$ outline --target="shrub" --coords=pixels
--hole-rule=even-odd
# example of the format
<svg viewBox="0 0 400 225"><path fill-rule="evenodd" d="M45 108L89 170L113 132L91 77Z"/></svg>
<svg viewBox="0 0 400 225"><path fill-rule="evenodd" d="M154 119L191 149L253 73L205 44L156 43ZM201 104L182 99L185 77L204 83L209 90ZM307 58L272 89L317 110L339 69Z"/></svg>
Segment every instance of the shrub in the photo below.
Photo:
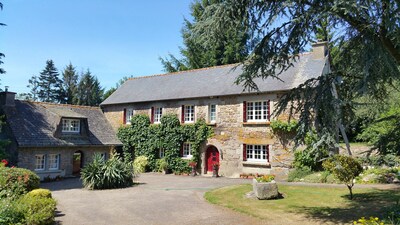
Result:
<svg viewBox="0 0 400 225"><path fill-rule="evenodd" d="M359 183L364 183L368 184L375 183L392 183L395 178L400 179L400 167L395 167L393 168L373 168L365 170L356 179L358 184Z"/></svg>
<svg viewBox="0 0 400 225"><path fill-rule="evenodd" d="M25 195L19 200L19 204L21 205L25 220L25 224L38 224L42 225L53 224L54 220L54 212L56 208L56 202L54 199L41 197L39 196Z"/></svg>
<svg viewBox="0 0 400 225"><path fill-rule="evenodd" d="M47 189L43 189L39 188L40 189L36 189L31 191L26 194L33 197L52 198L52 196L51 191Z"/></svg>
<svg viewBox="0 0 400 225"><path fill-rule="evenodd" d="M19 201L12 200L11 198L7 198L3 199L0 199L0 224L23 224L24 220L24 213L22 207L22 206L19 202Z"/></svg>
<svg viewBox="0 0 400 225"><path fill-rule="evenodd" d="M134 170L138 173L142 173L146 172L146 168L148 164L148 158L145 156L139 156L135 158L133 165Z"/></svg>
<svg viewBox="0 0 400 225"><path fill-rule="evenodd" d="M349 190L350 194L350 199L354 198L353 197L352 188L354 185L354 179L363 171L362 167L358 161L351 157L342 155L336 155L323 162L323 166L324 168L332 173L337 178L341 181L345 183Z"/></svg>
<svg viewBox="0 0 400 225"><path fill-rule="evenodd" d="M288 175L288 181L291 182L295 182L299 181L306 176L312 173L311 169L307 167L299 167L301 168L296 168L291 170Z"/></svg>
<svg viewBox="0 0 400 225"><path fill-rule="evenodd" d="M165 159L166 158L164 158L156 160L156 171L158 172L162 172L168 170L168 164Z"/></svg>
<svg viewBox="0 0 400 225"><path fill-rule="evenodd" d="M10 197L15 198L24 194L34 189L39 188L40 178L33 172L29 170L21 168L16 168L0 167L0 198Z"/></svg>
<svg viewBox="0 0 400 225"><path fill-rule="evenodd" d="M362 163L363 165L374 166L382 166L384 165L390 167L395 167L400 166L400 157L392 154L389 154L385 155L375 155L371 156L361 157L358 158L361 164Z"/></svg>
<svg viewBox="0 0 400 225"><path fill-rule="evenodd" d="M182 158L178 158L174 160L174 165L173 172L176 174L189 174L191 172L191 168L188 163L190 162L188 160L180 159Z"/></svg>
<svg viewBox="0 0 400 225"><path fill-rule="evenodd" d="M102 189L123 188L133 185L134 171L131 163L125 162L119 157L117 155L113 155L108 161L104 161L100 154L95 153L93 158L93 162L84 167L81 172L81 178L83 182L84 187L90 189Z"/></svg>

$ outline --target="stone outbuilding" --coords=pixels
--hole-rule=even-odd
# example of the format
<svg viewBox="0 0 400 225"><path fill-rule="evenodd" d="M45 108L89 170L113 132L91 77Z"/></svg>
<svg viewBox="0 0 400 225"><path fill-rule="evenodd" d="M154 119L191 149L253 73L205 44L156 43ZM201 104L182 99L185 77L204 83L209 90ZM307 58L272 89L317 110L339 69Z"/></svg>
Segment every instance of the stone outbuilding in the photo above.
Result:
<svg viewBox="0 0 400 225"><path fill-rule="evenodd" d="M79 174L81 168L91 161L93 154L96 152L100 154L105 158L109 157L111 152L121 146L121 142L117 138L115 132L99 107L79 106L15 100L15 93L6 91L0 93L0 110L2 115L5 115L5 124L2 130L2 138L7 139L12 142L6 147L6 151L9 155L11 164L34 171L43 179L68 176Z"/></svg>
<svg viewBox="0 0 400 225"><path fill-rule="evenodd" d="M283 144L281 139L275 136L270 126L270 121L280 118L271 118L271 113L274 109L274 105L284 93L296 87L311 78L316 78L329 71L329 63L326 56L326 43L315 43L312 52L301 54L291 68L279 75L280 80L272 78L264 79L254 79L259 89L258 91L245 91L242 86L235 84L235 80L243 72L241 64L229 65L158 75L134 78L128 80L108 98L101 105L104 114L115 130L128 123L134 114L147 114L154 124L160 123L160 118L166 114L176 114L182 124L190 124L201 118L205 119L209 125L214 128L214 136L208 139L201 150L201 174L209 174L212 170L212 164L220 163L220 174L230 177L238 177L242 174L274 174L283 178L287 175L293 156L290 146ZM183 143L183 151L181 158L191 159L191 148L190 143ZM287 115L279 115L283 118ZM159 152L161 158L163 153Z"/></svg>

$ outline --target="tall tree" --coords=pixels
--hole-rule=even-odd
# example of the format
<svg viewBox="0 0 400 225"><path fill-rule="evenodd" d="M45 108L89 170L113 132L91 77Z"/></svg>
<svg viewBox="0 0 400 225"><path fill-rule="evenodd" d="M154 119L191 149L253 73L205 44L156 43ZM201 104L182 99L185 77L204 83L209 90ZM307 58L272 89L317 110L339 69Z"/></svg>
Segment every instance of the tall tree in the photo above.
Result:
<svg viewBox="0 0 400 225"><path fill-rule="evenodd" d="M44 102L53 102L58 103L62 101L63 96L62 85L62 81L60 80L58 71L55 66L53 61L51 60L47 60L45 69L40 73L39 78L38 87L39 91L38 92L38 99Z"/></svg>
<svg viewBox="0 0 400 225"><path fill-rule="evenodd" d="M196 0L190 7L193 23L186 19L182 31L182 35L185 48L180 48L180 52L183 58L179 59L171 54L165 58L160 58L166 72L173 72L185 70L235 63L242 61L248 54L249 50L248 41L249 37L245 25L232 27L220 31L217 39L211 44L206 44L203 39L203 34L198 35L192 31L197 27L197 24L207 19L208 15L204 14L206 8L212 10L214 5L226 2L225 0Z"/></svg>
<svg viewBox="0 0 400 225"><path fill-rule="evenodd" d="M62 85L63 91L65 94L65 98L64 98L62 103L73 104L74 104L74 97L76 93L77 89L78 81L78 75L74 66L70 63L65 68L62 73L62 78L63 82Z"/></svg>
<svg viewBox="0 0 400 225"><path fill-rule="evenodd" d="M105 90L101 87L100 83L96 77L92 75L89 69L84 73L82 74L79 82L76 94L75 99L76 104L81 105L93 106L97 106L102 102L102 98L104 91Z"/></svg>
<svg viewBox="0 0 400 225"><path fill-rule="evenodd" d="M243 61L244 73L238 77L236 82L249 89L257 89L254 78L278 77L284 71L292 66L292 62L298 59L298 54L304 51L311 43L317 40L316 34L322 22L326 20L335 33L337 53L334 57L330 57L332 72L318 78L310 79L284 96L279 103L276 113L280 113L287 108L294 114L300 115L300 127L297 138L298 142L303 140L306 134L316 128L321 139L330 145L335 145L336 127L335 121L346 115L352 114L344 111L338 116L337 107L346 110L352 110L352 101L356 96L369 95L375 98L384 98L387 94L386 87L391 85L393 81L400 78L400 2L395 0L358 1L338 0L312 0L304 1L286 0L282 1L252 0L237 1L233 0L227 0L208 7L204 10L203 20L199 21L192 31L194 36L201 36L206 46L212 46L219 38L221 31L244 26L249 30L253 49L251 54ZM333 86L337 87L338 99L333 92Z"/></svg>
<svg viewBox="0 0 400 225"><path fill-rule="evenodd" d="M28 80L29 84L28 83L27 87L30 88L30 92L26 94L24 94L20 97L25 97L26 101L27 100L37 101L38 100L39 92L39 81L37 76L35 75L34 75Z"/></svg>
<svg viewBox="0 0 400 225"><path fill-rule="evenodd" d="M0 52L0 65L4 63L3 62L1 59L6 56L4 54ZM3 74L7 72L2 68L0 68L0 74ZM0 10L4 9L3 8L3 5L0 1ZM1 23L0 22L0 26L4 26L7 24Z"/></svg>

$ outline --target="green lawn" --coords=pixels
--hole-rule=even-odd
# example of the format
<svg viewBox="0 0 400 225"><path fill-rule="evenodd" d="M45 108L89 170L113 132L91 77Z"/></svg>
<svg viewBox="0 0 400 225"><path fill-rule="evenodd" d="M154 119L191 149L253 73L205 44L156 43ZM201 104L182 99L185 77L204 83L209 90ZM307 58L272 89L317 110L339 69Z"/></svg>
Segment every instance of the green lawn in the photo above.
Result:
<svg viewBox="0 0 400 225"><path fill-rule="evenodd" d="M223 206L258 218L267 220L273 224L290 224L294 223L311 224L330 223L334 224L345 223L347 224L361 217L379 216L383 211L385 207L390 206L400 199L400 190L354 189L354 200L348 200L348 191L346 187L340 188L330 188L308 187L279 185L279 192L283 194L284 198L276 200L261 200L244 198L245 194L252 190L252 185L240 185L227 187L210 191L205 194L205 198L211 203Z"/></svg>

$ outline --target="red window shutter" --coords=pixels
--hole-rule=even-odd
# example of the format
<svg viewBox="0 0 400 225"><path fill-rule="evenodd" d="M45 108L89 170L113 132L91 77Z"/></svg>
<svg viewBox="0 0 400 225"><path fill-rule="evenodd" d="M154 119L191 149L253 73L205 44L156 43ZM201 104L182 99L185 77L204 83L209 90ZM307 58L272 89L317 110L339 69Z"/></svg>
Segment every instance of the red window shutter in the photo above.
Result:
<svg viewBox="0 0 400 225"><path fill-rule="evenodd" d="M243 144L243 161L247 161L247 149L246 144Z"/></svg>
<svg viewBox="0 0 400 225"><path fill-rule="evenodd" d="M270 158L269 160L270 156L270 145L267 145L266 148L266 152L267 150L266 154L267 162L270 162Z"/></svg>
<svg viewBox="0 0 400 225"><path fill-rule="evenodd" d="M270 108L270 100L267 100L267 120L270 121L270 113L271 115Z"/></svg>
<svg viewBox="0 0 400 225"><path fill-rule="evenodd" d="M152 125L154 122L154 107L151 107L151 112L150 121Z"/></svg>
<svg viewBox="0 0 400 225"><path fill-rule="evenodd" d="M126 108L124 108L123 113L123 124L126 124L127 120L126 122Z"/></svg>
<svg viewBox="0 0 400 225"><path fill-rule="evenodd" d="M180 157L183 157L183 143L180 147Z"/></svg>
<svg viewBox="0 0 400 225"><path fill-rule="evenodd" d="M247 105L246 101L243 101L243 122L247 122Z"/></svg>
<svg viewBox="0 0 400 225"><path fill-rule="evenodd" d="M184 120L184 115L185 111L184 113L185 107L183 104L181 107L181 123L182 123L186 122Z"/></svg>

